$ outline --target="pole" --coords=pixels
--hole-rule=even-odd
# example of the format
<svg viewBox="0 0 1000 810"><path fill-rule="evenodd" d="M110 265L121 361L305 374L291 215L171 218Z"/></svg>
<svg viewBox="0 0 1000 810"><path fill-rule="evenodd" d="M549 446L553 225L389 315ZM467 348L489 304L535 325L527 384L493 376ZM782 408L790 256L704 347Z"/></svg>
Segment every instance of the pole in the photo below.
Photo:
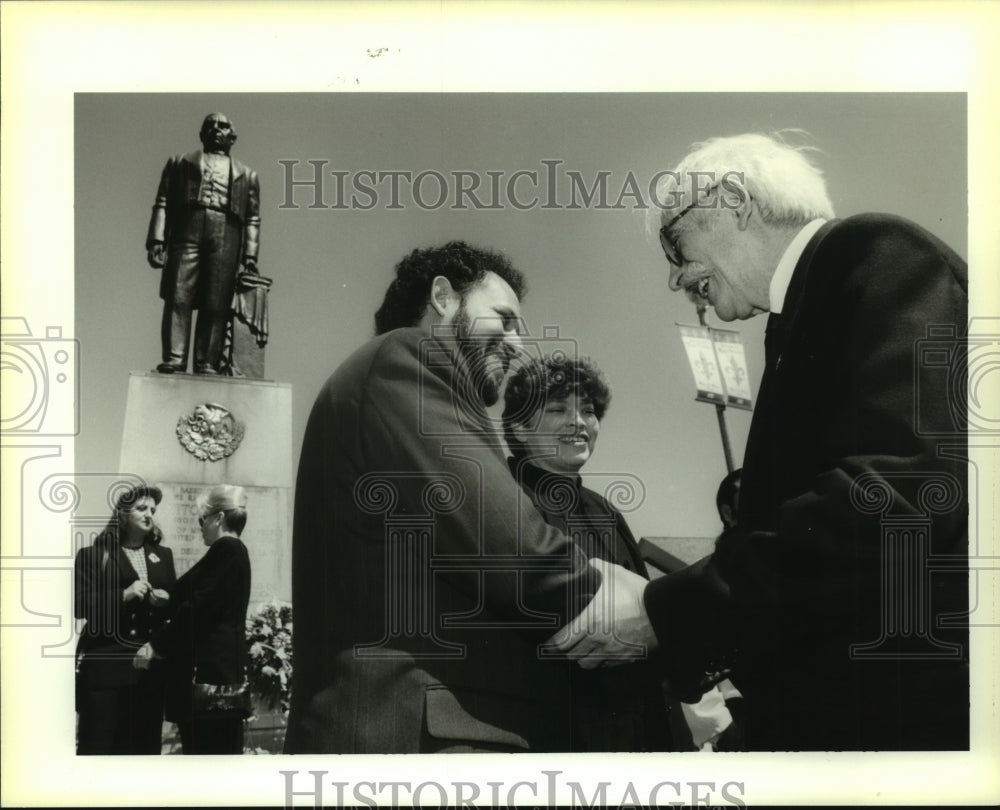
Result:
<svg viewBox="0 0 1000 810"><path fill-rule="evenodd" d="M727 469L729 473L733 472L735 468L733 460L731 447L725 417L725 405L718 402L715 406L720 432ZM700 325L707 326L705 318L706 304L699 302L697 305L697 312Z"/></svg>

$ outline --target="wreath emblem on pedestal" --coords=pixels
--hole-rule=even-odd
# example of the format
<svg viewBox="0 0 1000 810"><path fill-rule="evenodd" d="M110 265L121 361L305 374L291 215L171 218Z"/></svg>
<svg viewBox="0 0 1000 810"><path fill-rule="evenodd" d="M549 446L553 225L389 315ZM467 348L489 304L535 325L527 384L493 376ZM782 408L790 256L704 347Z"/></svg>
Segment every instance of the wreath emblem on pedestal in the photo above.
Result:
<svg viewBox="0 0 1000 810"><path fill-rule="evenodd" d="M176 427L176 433L181 444L186 450L197 458L204 461L217 461L232 455L239 446L244 436L245 426L235 418L231 412L222 406L214 403L206 403L195 406L192 416L181 416Z"/></svg>

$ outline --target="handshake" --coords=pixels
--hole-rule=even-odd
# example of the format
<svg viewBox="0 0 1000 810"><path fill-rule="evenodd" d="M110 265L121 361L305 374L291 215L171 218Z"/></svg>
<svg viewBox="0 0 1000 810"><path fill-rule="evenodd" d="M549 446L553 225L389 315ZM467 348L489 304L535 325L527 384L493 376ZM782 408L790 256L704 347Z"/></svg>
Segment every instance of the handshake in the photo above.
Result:
<svg viewBox="0 0 1000 810"><path fill-rule="evenodd" d="M602 583L594 597L584 610L550 638L544 645L545 650L563 654L576 661L585 669L616 665L644 659L658 644L643 603L643 592L649 580L620 566L601 559L590 559L590 565L602 573Z"/></svg>

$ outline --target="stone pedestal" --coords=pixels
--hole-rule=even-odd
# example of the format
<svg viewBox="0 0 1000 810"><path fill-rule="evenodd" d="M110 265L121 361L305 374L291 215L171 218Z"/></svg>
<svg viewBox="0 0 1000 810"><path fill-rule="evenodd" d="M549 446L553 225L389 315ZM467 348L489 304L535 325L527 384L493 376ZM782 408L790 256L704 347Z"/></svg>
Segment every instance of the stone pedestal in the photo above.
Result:
<svg viewBox="0 0 1000 810"><path fill-rule="evenodd" d="M183 374L163 375L153 372L133 372L130 376L120 464L122 473L133 473L163 488L164 496L155 517L164 533L164 543L173 550L178 576L190 568L205 552L197 521L199 496L218 483L234 484L246 487L248 519L242 537L250 553L252 576L251 607L273 598L291 601L290 560L293 474L292 467L292 392L290 383Z"/></svg>

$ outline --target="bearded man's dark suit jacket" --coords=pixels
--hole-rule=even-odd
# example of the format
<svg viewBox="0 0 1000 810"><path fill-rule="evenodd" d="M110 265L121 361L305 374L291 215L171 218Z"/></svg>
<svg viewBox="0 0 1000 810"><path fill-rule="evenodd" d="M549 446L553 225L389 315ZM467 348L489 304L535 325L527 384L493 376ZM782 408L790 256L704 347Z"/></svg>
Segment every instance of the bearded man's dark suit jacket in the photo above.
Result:
<svg viewBox="0 0 1000 810"><path fill-rule="evenodd" d="M713 556L647 586L644 602L679 689L711 671L733 666L732 678L746 697L748 744L756 750L967 749L969 724L968 637L961 620L968 607L967 444L964 407L967 264L947 246L916 224L896 217L870 214L826 223L809 242L794 271L781 315L769 321L766 366L746 448L737 528L719 536ZM952 569L931 572L921 554L931 554L930 564ZM887 597L882 572L896 591Z"/></svg>
<svg viewBox="0 0 1000 810"><path fill-rule="evenodd" d="M451 338L408 327L370 340L340 367L321 390L308 421L297 480L293 539L294 673L286 752L383 753L486 750L515 752L569 750L572 723L570 676L574 663L544 658L539 645L589 602L601 580L580 549L536 512L508 473L503 446L472 386L472 378Z"/></svg>

